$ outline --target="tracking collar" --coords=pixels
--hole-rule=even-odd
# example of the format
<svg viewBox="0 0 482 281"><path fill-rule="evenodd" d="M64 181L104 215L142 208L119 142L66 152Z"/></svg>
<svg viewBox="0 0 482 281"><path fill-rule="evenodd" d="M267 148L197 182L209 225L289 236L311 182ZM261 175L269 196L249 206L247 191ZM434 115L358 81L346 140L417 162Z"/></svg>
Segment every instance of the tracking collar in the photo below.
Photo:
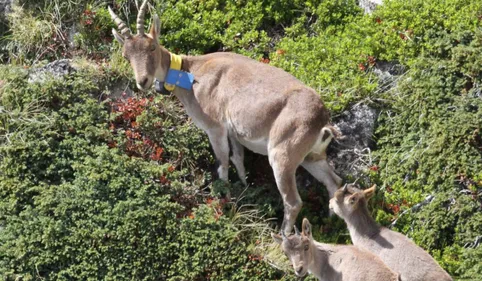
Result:
<svg viewBox="0 0 482 281"><path fill-rule="evenodd" d="M169 95L177 86L184 89L191 90L194 82L194 74L187 72L181 70L182 60L181 56L170 53L170 67L167 74L165 78L164 84L156 78L155 81L155 87L156 91L165 95Z"/></svg>

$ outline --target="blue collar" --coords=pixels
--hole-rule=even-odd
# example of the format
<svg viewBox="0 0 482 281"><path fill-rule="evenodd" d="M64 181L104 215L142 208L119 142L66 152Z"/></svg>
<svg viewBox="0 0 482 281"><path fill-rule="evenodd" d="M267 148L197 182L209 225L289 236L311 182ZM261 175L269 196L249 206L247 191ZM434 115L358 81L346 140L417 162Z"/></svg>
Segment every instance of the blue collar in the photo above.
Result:
<svg viewBox="0 0 482 281"><path fill-rule="evenodd" d="M163 83L157 79L155 79L155 87L156 91L166 95L169 95L176 87L180 87L184 89L191 90L193 86L194 80L194 74L187 72L181 70L182 64L182 57L178 55L171 53L170 56L170 67Z"/></svg>
<svg viewBox="0 0 482 281"><path fill-rule="evenodd" d="M170 89L167 85L166 85L166 89L170 90L170 91L174 90L175 87L180 87L184 89L191 90L194 82L194 75L191 73L179 70L177 70L170 68L166 76L165 80L165 84L167 84L169 84L175 86Z"/></svg>

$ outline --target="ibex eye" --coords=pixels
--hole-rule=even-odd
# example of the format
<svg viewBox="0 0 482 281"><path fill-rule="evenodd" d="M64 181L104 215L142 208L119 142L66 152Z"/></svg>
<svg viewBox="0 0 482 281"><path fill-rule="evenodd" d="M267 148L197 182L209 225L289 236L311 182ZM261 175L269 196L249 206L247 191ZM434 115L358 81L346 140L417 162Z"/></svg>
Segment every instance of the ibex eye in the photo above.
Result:
<svg viewBox="0 0 482 281"><path fill-rule="evenodd" d="M305 245L304 248L305 251L308 251L309 247L309 245Z"/></svg>
<svg viewBox="0 0 482 281"><path fill-rule="evenodd" d="M151 51L154 51L156 48L156 46L154 45L151 46Z"/></svg>

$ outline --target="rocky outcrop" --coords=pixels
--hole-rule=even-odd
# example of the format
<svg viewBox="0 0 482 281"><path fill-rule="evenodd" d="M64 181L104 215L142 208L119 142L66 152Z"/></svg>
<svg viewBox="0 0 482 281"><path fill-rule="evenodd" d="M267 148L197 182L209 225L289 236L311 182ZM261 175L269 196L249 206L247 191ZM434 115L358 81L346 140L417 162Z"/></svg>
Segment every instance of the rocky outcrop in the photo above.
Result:
<svg viewBox="0 0 482 281"><path fill-rule="evenodd" d="M36 68L31 69L29 75L28 82L32 83L39 82L43 82L47 79L52 77L56 78L60 78L73 73L77 71L73 66L71 60L67 59L60 59L62 60L57 60L50 63L42 67Z"/></svg>
<svg viewBox="0 0 482 281"><path fill-rule="evenodd" d="M5 19L7 14L10 13L12 5L14 1L15 0L0 0L0 19Z"/></svg>
<svg viewBox="0 0 482 281"><path fill-rule="evenodd" d="M374 147L373 135L379 111L365 104L357 104L333 119L333 125L343 134L342 138L333 141L328 150L328 158L332 163L336 169L337 173L344 178L350 177L355 178L362 177L363 173L372 166L372 162L371 151Z"/></svg>
<svg viewBox="0 0 482 281"><path fill-rule="evenodd" d="M69 59L62 59L51 62L42 67L34 68L30 69L29 73L28 82L31 83L41 83L48 79L54 78L55 79L60 79L72 74L78 71L79 67L75 65L73 61ZM130 89L128 81L124 80L120 80L105 86L109 87L110 93L109 98L114 100L121 99L125 99L134 96L134 92ZM105 83L105 81L100 81L99 79L98 83ZM98 67L94 65L93 67Z"/></svg>
<svg viewBox="0 0 482 281"><path fill-rule="evenodd" d="M365 12L366 13L372 13L375 9L377 6L382 4L382 0L361 0L359 1L359 5Z"/></svg>

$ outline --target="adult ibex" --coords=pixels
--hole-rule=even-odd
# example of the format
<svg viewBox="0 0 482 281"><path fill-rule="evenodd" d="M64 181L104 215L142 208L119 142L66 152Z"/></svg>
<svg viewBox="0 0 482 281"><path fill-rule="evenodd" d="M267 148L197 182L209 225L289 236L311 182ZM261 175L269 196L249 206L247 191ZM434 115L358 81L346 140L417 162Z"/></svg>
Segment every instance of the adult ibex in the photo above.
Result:
<svg viewBox="0 0 482 281"><path fill-rule="evenodd" d="M113 30L114 37L123 47L122 53L132 66L138 88L142 90L149 89L155 80L166 82L164 87L179 99L196 125L207 133L216 157L220 164L218 172L220 178L227 181L230 149L231 142L232 155L231 160L235 166L241 181L246 184L244 163L244 146L257 153L267 155L284 203L284 229L289 233L301 208L302 203L296 187L295 174L297 167L301 165L326 186L331 197L341 184L341 180L333 171L327 162L325 150L335 133L328 124L330 114L314 90L304 85L291 75L282 70L233 53L215 53L199 56L178 56L171 53L158 43L160 32L160 21L156 14L153 18L149 33L144 32L144 18L147 7L147 0L141 4L137 19L137 35L132 35L128 27L109 7L109 11L120 31Z"/></svg>
<svg viewBox="0 0 482 281"><path fill-rule="evenodd" d="M378 225L368 212L367 202L375 193L375 186L365 190L361 190L351 185L345 185L342 189L338 190L330 201L330 207L338 215L346 221L351 238L354 245L371 252L381 258L382 261L394 271L400 274L402 281L452 281L452 279L437 263L430 255L402 234L390 230Z"/></svg>
<svg viewBox="0 0 482 281"><path fill-rule="evenodd" d="M325 244L314 241L312 237L311 226L308 220L305 217L302 224L302 234L295 228L295 234L287 237L282 230L282 235L272 234L273 239L278 243L291 262L297 276L301 277L305 276L308 272L313 274L321 281L398 281L398 275L388 268L378 257L371 253L349 245L337 245Z"/></svg>

